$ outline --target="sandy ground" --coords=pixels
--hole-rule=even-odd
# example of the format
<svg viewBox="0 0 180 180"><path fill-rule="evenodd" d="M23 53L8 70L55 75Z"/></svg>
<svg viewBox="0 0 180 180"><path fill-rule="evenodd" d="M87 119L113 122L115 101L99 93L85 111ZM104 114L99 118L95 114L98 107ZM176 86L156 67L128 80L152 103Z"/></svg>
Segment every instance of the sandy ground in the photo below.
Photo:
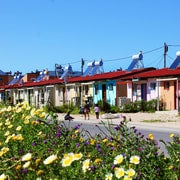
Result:
<svg viewBox="0 0 180 180"><path fill-rule="evenodd" d="M153 129L157 129L158 130L160 128L166 130L172 130L180 134L180 116L178 113L178 111L158 111L160 112L150 113L144 113L140 112L136 113L119 113L114 116L119 116L115 118L103 118L104 115L100 114L100 119L97 120L95 116L95 114L90 113L90 118L89 120L85 120L83 115L79 114L74 115L73 113L72 116L75 119L72 121L75 121L79 123L83 123L83 122L96 124L102 122L100 121L106 122L110 122L114 124L118 124L121 120L122 122L123 117L126 117L127 120L132 120L128 123L132 126L136 126ZM58 119L61 121L65 120L64 119L65 114L61 113L63 114L58 114Z"/></svg>

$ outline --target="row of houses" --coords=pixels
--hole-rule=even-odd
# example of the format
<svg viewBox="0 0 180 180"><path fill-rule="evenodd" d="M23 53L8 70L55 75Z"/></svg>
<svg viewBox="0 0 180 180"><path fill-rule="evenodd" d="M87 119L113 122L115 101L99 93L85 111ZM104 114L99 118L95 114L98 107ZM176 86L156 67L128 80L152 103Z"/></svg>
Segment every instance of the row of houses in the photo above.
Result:
<svg viewBox="0 0 180 180"><path fill-rule="evenodd" d="M142 56L138 56L135 63L134 59L127 70L118 70L111 72L103 73L102 62L90 64L84 74L73 76L72 69L69 65L62 73L61 77L57 77L57 75L50 73L47 69L42 73L27 73L26 75L17 77L12 77L5 73L0 75L0 100L5 101L7 100L13 104L15 104L21 101L27 101L31 104L37 107L41 107L50 103L51 105L56 106L72 103L77 107L83 106L87 100L92 106L99 101L105 101L112 105L120 106L128 102L142 101L140 100L149 101L155 99L164 103L164 109L169 110L180 110L180 67L178 66L180 63L180 55L177 53L177 57L169 68L157 69L153 67L145 68L144 67L136 68L135 67L140 59L142 62Z"/></svg>

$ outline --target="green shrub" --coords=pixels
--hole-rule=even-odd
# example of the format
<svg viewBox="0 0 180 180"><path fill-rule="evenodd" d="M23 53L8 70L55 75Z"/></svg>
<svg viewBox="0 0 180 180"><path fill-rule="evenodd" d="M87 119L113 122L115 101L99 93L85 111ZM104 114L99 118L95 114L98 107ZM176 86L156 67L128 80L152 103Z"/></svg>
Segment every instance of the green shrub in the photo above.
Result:
<svg viewBox="0 0 180 180"><path fill-rule="evenodd" d="M95 179L147 179L145 180L157 179L170 180L168 179L179 180L179 170L180 136L174 136L173 142L166 146L170 157L166 157L160 150L157 143L152 134L150 134L146 137L134 127L129 127L126 120L121 121L118 125L112 125L111 122L107 123L102 122L94 127L100 134L92 135L87 130L78 125L73 126L70 122L58 122L56 114L47 114L42 109L36 109L33 107L29 107L25 102L14 107L10 107L0 109L0 179L21 179L25 180L34 179L84 179L88 180ZM53 123L47 123L49 119Z"/></svg>
<svg viewBox="0 0 180 180"><path fill-rule="evenodd" d="M98 106L100 107L101 111L106 112L104 113L109 113L111 109L111 105L107 102L105 101L98 101Z"/></svg>
<svg viewBox="0 0 180 180"><path fill-rule="evenodd" d="M110 108L110 112L113 113L118 113L119 111L119 107L117 106L111 106Z"/></svg>
<svg viewBox="0 0 180 180"><path fill-rule="evenodd" d="M121 107L120 108L121 112L130 113L139 112L143 111L141 112L155 112L157 109L157 101L158 100L154 99L149 101L143 101L145 100L132 102L126 104ZM160 106L160 110L163 110L162 106L165 107L165 106L161 101L159 102Z"/></svg>

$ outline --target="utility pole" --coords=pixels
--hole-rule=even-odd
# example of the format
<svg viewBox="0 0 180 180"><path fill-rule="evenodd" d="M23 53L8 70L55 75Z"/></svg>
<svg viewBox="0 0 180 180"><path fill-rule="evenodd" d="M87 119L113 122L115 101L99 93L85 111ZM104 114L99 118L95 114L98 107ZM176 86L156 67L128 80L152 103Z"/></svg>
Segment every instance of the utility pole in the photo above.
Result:
<svg viewBox="0 0 180 180"><path fill-rule="evenodd" d="M165 42L164 45L164 68L166 68L166 54L168 51L168 46Z"/></svg>
<svg viewBox="0 0 180 180"><path fill-rule="evenodd" d="M84 59L82 57L81 62L81 72L83 76L83 69L84 63Z"/></svg>

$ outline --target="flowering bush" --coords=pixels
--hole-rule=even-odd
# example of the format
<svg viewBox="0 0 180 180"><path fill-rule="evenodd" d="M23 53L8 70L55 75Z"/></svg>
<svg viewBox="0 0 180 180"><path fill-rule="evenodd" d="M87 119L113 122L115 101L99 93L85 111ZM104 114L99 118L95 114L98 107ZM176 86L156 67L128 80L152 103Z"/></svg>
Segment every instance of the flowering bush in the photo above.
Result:
<svg viewBox="0 0 180 180"><path fill-rule="evenodd" d="M147 138L134 127L128 128L125 120L115 126L103 124L107 131L104 130L97 125L96 126L100 133L94 136L85 130L81 129L81 125L77 125L73 127L62 122L58 123L56 115L52 114L46 114L42 109L35 109L24 102L14 107L5 107L0 110L0 179L75 179L106 179L104 180L119 179L129 180L132 179L179 179L178 169L180 164L179 159L179 137L173 136L173 142L167 145L167 150L171 150L169 154L171 157L165 157L164 153L160 152L158 145L151 133ZM47 123L48 118L52 119L54 123Z"/></svg>

